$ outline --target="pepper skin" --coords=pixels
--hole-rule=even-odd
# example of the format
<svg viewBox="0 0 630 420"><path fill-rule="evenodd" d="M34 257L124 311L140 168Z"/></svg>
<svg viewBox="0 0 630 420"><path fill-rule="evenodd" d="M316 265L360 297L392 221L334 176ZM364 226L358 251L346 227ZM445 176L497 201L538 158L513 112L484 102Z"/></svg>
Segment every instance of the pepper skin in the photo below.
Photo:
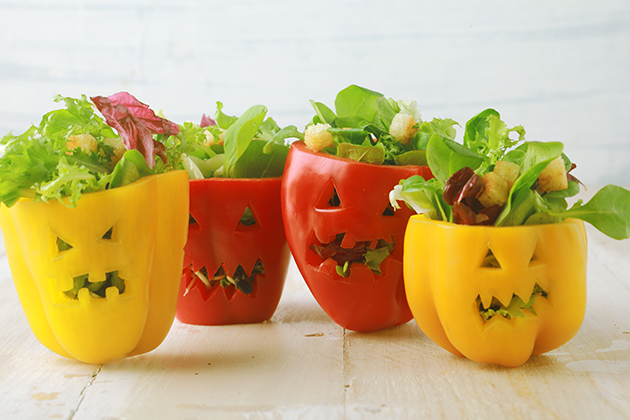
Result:
<svg viewBox="0 0 630 420"><path fill-rule="evenodd" d="M218 325L261 322L270 319L277 307L283 290L290 256L284 233L280 208L280 192L281 178L243 179L219 178L190 180L190 212L196 223L190 225L177 311L177 319L184 323L202 325ZM240 264L248 276L259 258L265 271L254 279L254 290L249 296L231 285L224 289L217 281L209 290L198 278L187 293L186 288L190 285L196 272L205 267L210 277L222 266L227 274L232 275ZM238 222L248 206L253 214L256 224L245 226Z"/></svg>
<svg viewBox="0 0 630 420"><path fill-rule="evenodd" d="M412 317L406 300L402 275L402 247L406 224L413 211L405 207L395 212L385 212L389 205L388 193L399 181L412 175L421 175L427 179L432 176L428 167L414 166L389 166L369 164L310 151L301 140L292 144L286 162L282 185L282 212L287 240L297 266L313 295L323 309L337 324L347 329L362 332L367 332L393 327L408 322ZM393 251L381 264L381 276L376 274L362 263L352 263L347 279L336 272L337 263L330 258L323 261L309 246L332 242L341 233L345 234L342 244L343 248L352 248L358 241L369 241L375 244L380 238L395 244ZM338 205L330 200L336 190L340 201Z"/></svg>
<svg viewBox="0 0 630 420"><path fill-rule="evenodd" d="M178 283L181 273L188 218L188 177L186 171L174 171L143 178L127 186L83 195L75 208L69 208L57 201L39 202L23 199L10 208L3 206L0 211L0 225L3 231L7 255L17 292L31 329L41 343L58 354L85 362L97 364L150 351L157 347L167 335L175 316ZM62 293L73 288L73 278L87 274L91 282L104 281L106 273L114 271L125 281L125 289L121 294L116 287L109 287L104 298L91 296L87 288L81 288L75 300ZM71 249L59 249L59 239L70 245ZM111 228L111 237L104 236Z"/></svg>
<svg viewBox="0 0 630 420"><path fill-rule="evenodd" d="M555 224L506 227L467 226L431 220L421 215L410 217L405 240L404 272L407 297L415 320L425 334L444 349L475 361L513 367L523 364L533 355L541 354L559 347L569 341L578 331L584 318L586 299L587 240L583 222L576 220L568 220ZM548 296L536 296L533 305L534 312L523 309L523 317L506 318L498 314L484 321L480 314L478 302L482 302L484 308L489 307L494 297L507 306L514 294L527 302L537 283ZM483 266L489 249L498 262L498 267Z"/></svg>

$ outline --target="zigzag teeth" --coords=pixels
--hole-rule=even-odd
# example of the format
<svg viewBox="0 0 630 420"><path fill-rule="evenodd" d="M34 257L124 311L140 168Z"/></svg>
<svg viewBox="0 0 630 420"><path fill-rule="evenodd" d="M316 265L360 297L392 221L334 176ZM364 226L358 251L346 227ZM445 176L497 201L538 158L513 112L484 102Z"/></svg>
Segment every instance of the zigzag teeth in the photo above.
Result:
<svg viewBox="0 0 630 420"><path fill-rule="evenodd" d="M496 293L494 297L500 301L502 305L507 307L510 303L512 299L513 295L513 291L503 291L505 292Z"/></svg>
<svg viewBox="0 0 630 420"><path fill-rule="evenodd" d="M487 309L488 308L490 307L493 297L493 295L491 291L485 291L481 293L480 292L479 296L481 300L483 307Z"/></svg>
<svg viewBox="0 0 630 420"><path fill-rule="evenodd" d="M524 302L528 302L531 296L532 292L534 288L534 284L529 284L523 283L525 284L518 285L515 289L514 294L515 294L521 298Z"/></svg>

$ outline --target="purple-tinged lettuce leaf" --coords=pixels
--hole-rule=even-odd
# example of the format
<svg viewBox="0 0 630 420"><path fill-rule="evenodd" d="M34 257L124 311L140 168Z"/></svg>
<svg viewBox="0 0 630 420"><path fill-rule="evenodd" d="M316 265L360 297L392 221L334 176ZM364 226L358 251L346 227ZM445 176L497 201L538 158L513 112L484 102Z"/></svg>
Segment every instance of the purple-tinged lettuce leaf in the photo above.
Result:
<svg viewBox="0 0 630 420"><path fill-rule="evenodd" d="M178 125L158 116L144 104L131 95L125 92L120 92L108 97L98 96L90 98L103 115L108 124L117 130L128 150L137 149L143 156L151 169L155 164L155 155L159 156L165 163L167 159L164 144L153 140L153 134L176 135L179 131Z"/></svg>

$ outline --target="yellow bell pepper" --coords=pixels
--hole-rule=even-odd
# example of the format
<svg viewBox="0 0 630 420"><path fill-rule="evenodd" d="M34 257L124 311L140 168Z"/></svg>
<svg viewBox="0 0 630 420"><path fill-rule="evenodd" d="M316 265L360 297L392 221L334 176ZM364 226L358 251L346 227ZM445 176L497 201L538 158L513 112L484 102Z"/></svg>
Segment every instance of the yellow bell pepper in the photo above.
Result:
<svg viewBox="0 0 630 420"><path fill-rule="evenodd" d="M532 354L539 354L555 349L569 341L578 331L584 318L586 299L587 238L582 220L569 220L555 224L502 227L458 225L429 219L421 214L410 218L406 232L404 247L404 278L407 298L413 315L420 329L436 343L448 351L475 361L513 367L525 363Z"/></svg>
<svg viewBox="0 0 630 420"><path fill-rule="evenodd" d="M186 171L175 171L143 178L127 186L83 195L75 208L69 208L57 201L45 203L23 199L9 209L4 204L0 210L0 223L4 236L6 250L14 281L24 312L35 335L42 344L58 354L90 363L101 363L150 351L159 346L168 332L174 319L188 226L188 177ZM103 298L89 291L112 274L124 281L124 288L107 287ZM78 279L86 279L85 287L70 294Z"/></svg>

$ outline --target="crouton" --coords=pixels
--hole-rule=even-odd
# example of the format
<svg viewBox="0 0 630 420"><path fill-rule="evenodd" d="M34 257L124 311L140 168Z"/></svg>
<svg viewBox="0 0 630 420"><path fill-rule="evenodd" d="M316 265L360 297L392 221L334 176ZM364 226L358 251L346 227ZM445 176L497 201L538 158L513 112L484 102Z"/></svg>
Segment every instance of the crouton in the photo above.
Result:
<svg viewBox="0 0 630 420"><path fill-rule="evenodd" d="M204 133L206 137L206 142L205 140L204 145L209 146L216 144L219 145L224 145L225 139L225 130L221 129L220 130L219 138L216 141L214 135L208 130L204 130Z"/></svg>
<svg viewBox="0 0 630 420"><path fill-rule="evenodd" d="M412 115L401 113L397 113L394 117L390 126L389 133L398 141L406 145L410 145L409 144L418 130L419 129L413 127L416 123Z"/></svg>
<svg viewBox="0 0 630 420"><path fill-rule="evenodd" d="M514 163L503 161L498 161L495 165L493 172L507 183L508 192L510 191L514 183L518 178L520 170L520 166Z"/></svg>
<svg viewBox="0 0 630 420"><path fill-rule="evenodd" d="M116 138L104 138L103 143L108 145L113 148L114 155L112 158L112 163L117 163L121 159L123 155L127 150L121 137Z"/></svg>
<svg viewBox="0 0 630 420"><path fill-rule="evenodd" d="M495 205L503 206L507 202L509 189L506 182L499 176L492 172L488 172L480 179L484 186L482 193L477 197L480 203L486 208Z"/></svg>
<svg viewBox="0 0 630 420"><path fill-rule="evenodd" d="M308 126L305 130L304 137L304 141L307 147L311 150L318 152L325 148L334 146L333 145L332 133L328 132L329 124L318 123L318 124Z"/></svg>
<svg viewBox="0 0 630 420"><path fill-rule="evenodd" d="M566 189L568 186L567 174L564 160L561 155L559 157L550 162L547 166L541 173L538 179L539 185L538 190L543 193L547 192L560 191Z"/></svg>
<svg viewBox="0 0 630 420"><path fill-rule="evenodd" d="M68 149L72 150L76 148L80 148L87 153L93 152L97 152L98 144L94 137L89 134L78 134L69 136L66 142Z"/></svg>

